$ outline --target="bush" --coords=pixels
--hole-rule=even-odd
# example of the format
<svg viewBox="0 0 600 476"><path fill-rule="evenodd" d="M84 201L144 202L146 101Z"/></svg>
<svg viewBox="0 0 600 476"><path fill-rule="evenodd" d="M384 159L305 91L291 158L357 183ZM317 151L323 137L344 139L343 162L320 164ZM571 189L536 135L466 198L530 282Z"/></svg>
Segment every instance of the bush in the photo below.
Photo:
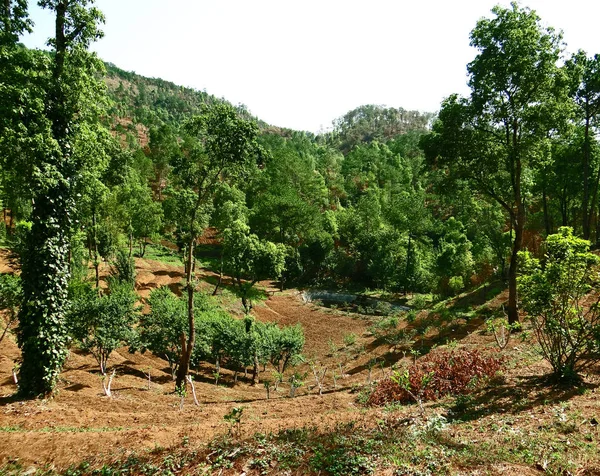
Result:
<svg viewBox="0 0 600 476"><path fill-rule="evenodd" d="M20 277L12 274L0 274L0 309L4 309L8 311L8 319L4 328L0 328L0 343L2 341L15 322L16 323L18 315L18 311L22 300L22 290Z"/></svg>
<svg viewBox="0 0 600 476"><path fill-rule="evenodd" d="M137 296L129 286L112 281L110 285L110 293L106 295L99 295L97 290L85 285L78 287L68 318L72 334L82 349L92 354L99 364L102 375L106 374L108 360L112 352L120 346L129 344L134 338L135 332L133 328L138 318Z"/></svg>
<svg viewBox="0 0 600 476"><path fill-rule="evenodd" d="M408 367L408 383L413 394L420 395L423 401L435 400L446 395L461 395L469 394L481 380L493 377L502 367L503 359L483 355L477 350L460 350L456 351L438 351L431 353ZM367 403L372 406L382 405L395 402L407 403L415 401L411 393L396 382L391 377L379 382L374 391L370 396Z"/></svg>
<svg viewBox="0 0 600 476"><path fill-rule="evenodd" d="M119 250L116 254L114 262L112 264L111 275L121 283L127 283L134 287L135 283L136 271L134 260L123 250Z"/></svg>
<svg viewBox="0 0 600 476"><path fill-rule="evenodd" d="M523 275L519 279L519 292L523 307L533 324L542 353L553 369L553 375L557 380L575 381L579 380L578 373L588 368L600 359L600 302L597 298L590 306L585 303L597 274L595 267L600 259L589 251L590 242L573 236L571 227L560 227L559 233L548 236L545 244L547 252L543 265L526 252L521 252Z"/></svg>

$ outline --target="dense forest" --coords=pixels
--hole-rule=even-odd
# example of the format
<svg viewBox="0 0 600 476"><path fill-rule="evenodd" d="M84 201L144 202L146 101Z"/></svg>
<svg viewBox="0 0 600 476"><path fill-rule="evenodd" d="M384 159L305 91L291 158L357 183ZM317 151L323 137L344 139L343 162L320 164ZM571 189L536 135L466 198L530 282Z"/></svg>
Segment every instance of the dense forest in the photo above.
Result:
<svg viewBox="0 0 600 476"><path fill-rule="evenodd" d="M279 289L314 289L373 295L398 303L430 306L494 282L509 290L501 312L507 332L519 332L527 314L557 381L580 382L580 373L600 355L600 325L596 311L579 303L595 284L592 269L598 259L587 250L600 241L600 150L597 139L600 114L600 56L581 51L566 55L561 34L544 26L533 11L515 4L508 8L497 7L472 30L470 40L477 53L467 67L470 96L448 96L435 114L381 105L362 105L333 121L332 131L320 134L279 128L254 117L245 106L158 79L146 78L105 63L88 51L91 43L101 37L102 14L85 0L61 0L41 2L56 15L56 34L50 51L26 49L18 38L32 28L25 0L8 0L0 5L0 199L4 212L0 236L19 264L19 276L3 276L0 286L2 306L12 310L1 339L13 326L22 357L14 376L22 396L39 396L53 393L70 347L75 345L95 356L110 396L109 359L112 351L126 344L132 352L151 351L168 361L177 390L184 391L202 362L214 363L217 382L221 364L243 373L250 367L255 385L269 363L282 377L301 358L305 339L302 327L260 322L252 310L264 296L260 283L274 281ZM161 287L142 300L135 290L135 260L162 253L176 257L185 280L177 290ZM229 312L213 300L225 287L240 301L236 312ZM198 288L200 265L213 272L211 293ZM415 382L396 383L409 391Z"/></svg>

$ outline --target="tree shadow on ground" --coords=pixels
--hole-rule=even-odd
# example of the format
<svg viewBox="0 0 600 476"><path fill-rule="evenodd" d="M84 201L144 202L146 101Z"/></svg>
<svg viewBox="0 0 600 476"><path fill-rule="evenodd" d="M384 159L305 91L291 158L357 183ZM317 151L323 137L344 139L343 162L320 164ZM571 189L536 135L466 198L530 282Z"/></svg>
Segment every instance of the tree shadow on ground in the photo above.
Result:
<svg viewBox="0 0 600 476"><path fill-rule="evenodd" d="M457 403L452 409L451 420L467 422L477 420L490 414L517 414L535 409L537 407L546 405L550 402L554 404L567 401L581 393L600 387L594 383L585 383L578 386L556 385L551 384L549 375L542 376L524 376L501 382L493 379L488 386L471 395L461 398L462 403Z"/></svg>

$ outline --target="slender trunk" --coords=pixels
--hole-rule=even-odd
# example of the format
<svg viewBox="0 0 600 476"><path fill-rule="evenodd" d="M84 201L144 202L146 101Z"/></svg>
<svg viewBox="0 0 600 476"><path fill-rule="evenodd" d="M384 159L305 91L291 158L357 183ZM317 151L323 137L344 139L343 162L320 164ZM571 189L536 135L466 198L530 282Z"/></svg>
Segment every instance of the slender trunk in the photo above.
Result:
<svg viewBox="0 0 600 476"><path fill-rule="evenodd" d="M543 206L544 222L545 226L546 236L549 236L551 233L551 228L549 216L548 211L547 195L546 190L546 185L545 182L542 189L543 199Z"/></svg>
<svg viewBox="0 0 600 476"><path fill-rule="evenodd" d="M509 293L507 311L509 324L514 324L519 322L518 308L517 281L518 253L522 249L525 220L526 217L524 200L521 193L521 182L522 166L518 148L518 123L514 121L512 131L512 162L513 167L511 171L514 196L514 201L517 209L511 220L511 224L514 224L514 230L515 236L512 251L508 277L509 285Z"/></svg>
<svg viewBox="0 0 600 476"><path fill-rule="evenodd" d="M252 386L254 386L258 383L259 379L259 363L257 354L255 352L254 358L253 367Z"/></svg>
<svg viewBox="0 0 600 476"><path fill-rule="evenodd" d="M95 276L96 289L99 290L99 255L98 251L97 228L97 220L95 207L92 215L93 237L93 245Z"/></svg>
<svg viewBox="0 0 600 476"><path fill-rule="evenodd" d="M405 278L404 295L406 296L407 294L409 281L410 265L412 249L412 236L409 232L408 239L407 254L406 261L405 274Z"/></svg>
<svg viewBox="0 0 600 476"><path fill-rule="evenodd" d="M583 211L583 238L588 240L590 235L590 198L589 182L590 168L590 140L589 136L590 126L590 118L586 116L584 139L583 162L583 201L582 205Z"/></svg>
<svg viewBox="0 0 600 476"><path fill-rule="evenodd" d="M186 382L186 376L188 375L191 356L195 342L194 300L194 291L192 265L193 260L194 246L195 239L192 237L187 247L186 272L186 285L188 297L188 339L185 343L185 336L182 335L182 353L177 375L176 384L177 387L185 386ZM193 224L196 218L192 218Z"/></svg>
<svg viewBox="0 0 600 476"><path fill-rule="evenodd" d="M217 295L217 292L219 288L222 283L223 272L224 262L223 254L221 254L220 270L218 280L216 284L215 288L212 294L213 296Z"/></svg>

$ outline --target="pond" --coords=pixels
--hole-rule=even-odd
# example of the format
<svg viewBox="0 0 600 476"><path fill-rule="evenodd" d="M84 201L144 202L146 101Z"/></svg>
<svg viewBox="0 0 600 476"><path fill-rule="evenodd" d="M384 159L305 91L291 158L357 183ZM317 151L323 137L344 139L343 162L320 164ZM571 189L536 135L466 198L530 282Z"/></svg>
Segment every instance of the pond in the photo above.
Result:
<svg viewBox="0 0 600 476"><path fill-rule="evenodd" d="M359 294L341 293L323 290L304 290L301 295L304 302L316 303L330 308L335 307L343 310L361 313L362 314L387 315L397 312L410 311L409 307L403 305L391 303L384 300Z"/></svg>

